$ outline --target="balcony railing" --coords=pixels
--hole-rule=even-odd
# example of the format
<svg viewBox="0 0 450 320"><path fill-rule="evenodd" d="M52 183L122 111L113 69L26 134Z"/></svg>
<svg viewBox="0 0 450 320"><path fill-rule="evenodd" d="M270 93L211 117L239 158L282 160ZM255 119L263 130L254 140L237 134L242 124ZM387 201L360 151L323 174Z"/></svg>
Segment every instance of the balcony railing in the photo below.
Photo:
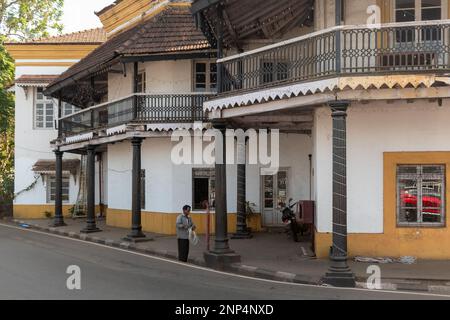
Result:
<svg viewBox="0 0 450 320"><path fill-rule="evenodd" d="M450 68L449 60L450 46L450 20L418 22L399 24L395 23L378 26L344 26L336 27L244 53L219 60L222 65L222 73L221 94L236 94L240 92L251 91L299 82L315 80L334 76L423 72L448 72Z"/></svg>
<svg viewBox="0 0 450 320"><path fill-rule="evenodd" d="M110 128L124 124L141 123L187 123L207 120L203 111L203 103L213 94L193 94L135 94L122 99L106 103L86 109L60 119L61 133L67 136L89 132L94 130Z"/></svg>

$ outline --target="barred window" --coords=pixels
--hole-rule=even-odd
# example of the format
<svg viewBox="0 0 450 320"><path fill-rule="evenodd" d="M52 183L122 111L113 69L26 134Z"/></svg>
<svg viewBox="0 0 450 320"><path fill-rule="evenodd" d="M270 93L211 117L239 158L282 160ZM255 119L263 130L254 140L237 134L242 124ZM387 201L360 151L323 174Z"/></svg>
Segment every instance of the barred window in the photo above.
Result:
<svg viewBox="0 0 450 320"><path fill-rule="evenodd" d="M34 119L34 127L37 129L54 129L54 104L52 98L46 97L43 93L44 88L36 88L35 102Z"/></svg>
<svg viewBox="0 0 450 320"><path fill-rule="evenodd" d="M397 168L397 222L399 226L430 226L432 227L445 225L445 184L446 178L445 165L399 165Z"/></svg>
<svg viewBox="0 0 450 320"><path fill-rule="evenodd" d="M55 201L56 187L56 176L54 175L49 175L47 178L47 203L51 203ZM69 195L70 177L67 175L63 175L62 180L62 198L63 202L69 202Z"/></svg>

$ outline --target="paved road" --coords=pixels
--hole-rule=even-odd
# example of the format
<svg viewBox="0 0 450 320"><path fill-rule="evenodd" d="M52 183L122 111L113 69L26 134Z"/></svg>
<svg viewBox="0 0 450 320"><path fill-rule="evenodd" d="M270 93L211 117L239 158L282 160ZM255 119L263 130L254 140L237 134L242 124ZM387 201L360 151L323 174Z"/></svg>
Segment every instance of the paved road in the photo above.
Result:
<svg viewBox="0 0 450 320"><path fill-rule="evenodd" d="M38 232L0 225L0 299L194 299L216 299L220 300L261 299L417 299L436 298L428 295L422 295L352 290L296 285L256 280L207 270L193 266L187 266L142 255ZM69 276L66 272L68 265L78 265L81 269L81 291L69 291L66 286L66 281Z"/></svg>

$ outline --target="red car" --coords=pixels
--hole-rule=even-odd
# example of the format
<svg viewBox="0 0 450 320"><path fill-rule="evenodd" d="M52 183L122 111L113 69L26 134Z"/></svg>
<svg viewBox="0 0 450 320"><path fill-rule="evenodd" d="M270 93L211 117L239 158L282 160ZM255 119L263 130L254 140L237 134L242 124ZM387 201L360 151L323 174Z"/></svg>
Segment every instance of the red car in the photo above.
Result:
<svg viewBox="0 0 450 320"><path fill-rule="evenodd" d="M433 189L429 189L426 195L422 196L423 222L432 222L439 221L440 219L442 204L441 195ZM407 220L412 222L416 222L417 208L418 204L417 195L417 189L413 189L409 190L405 190L401 195L401 207L406 208L410 207L415 209L411 210L406 209L406 216Z"/></svg>

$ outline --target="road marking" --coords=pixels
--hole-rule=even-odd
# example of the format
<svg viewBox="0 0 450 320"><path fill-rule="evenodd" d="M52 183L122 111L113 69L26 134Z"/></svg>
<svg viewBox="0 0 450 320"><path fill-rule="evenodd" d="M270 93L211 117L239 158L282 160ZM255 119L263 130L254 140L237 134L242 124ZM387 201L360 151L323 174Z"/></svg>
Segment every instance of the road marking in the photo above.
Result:
<svg viewBox="0 0 450 320"><path fill-rule="evenodd" d="M403 294L404 295L422 296L450 298L449 295L425 293L399 291L377 290L372 290L361 288L346 288L314 285L308 284L292 283L246 276L216 270L172 260L138 252L131 251L96 243L81 240L44 232L35 230L27 229L11 225L0 223L0 226L12 229L15 229L28 232L45 235L45 236L59 238L82 243L88 245L97 246L113 250L148 258L173 264L190 268L227 276L269 283L274 283L282 285L291 286L306 287L338 290L353 291L359 291L375 293Z"/></svg>

